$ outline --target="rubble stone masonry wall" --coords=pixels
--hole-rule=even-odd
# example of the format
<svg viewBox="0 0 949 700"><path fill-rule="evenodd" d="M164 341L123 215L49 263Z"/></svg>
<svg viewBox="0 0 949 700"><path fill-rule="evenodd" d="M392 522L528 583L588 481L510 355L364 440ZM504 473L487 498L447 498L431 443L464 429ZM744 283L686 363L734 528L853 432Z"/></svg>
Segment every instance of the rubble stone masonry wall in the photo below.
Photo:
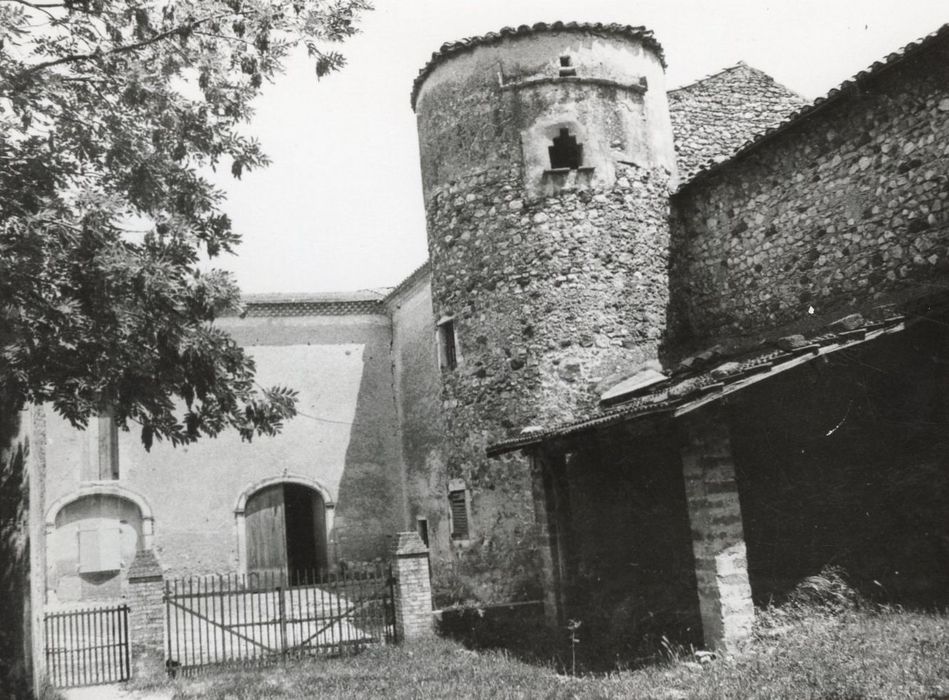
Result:
<svg viewBox="0 0 949 700"><path fill-rule="evenodd" d="M709 162L727 158L753 137L777 125L806 103L804 98L792 92L758 69L740 63L716 74L677 89L669 91L668 95L680 177L684 181Z"/></svg>
<svg viewBox="0 0 949 700"><path fill-rule="evenodd" d="M466 542L452 542L465 581L477 599L537 599L535 529L529 470L523 456L487 460L484 447L526 425L556 421L590 410L607 380L657 356L667 303L668 193L675 166L661 60L637 40L580 33L540 33L473 50L434 67L416 100L432 274L432 304L436 319L453 318L459 366L442 370L448 478L464 480L470 494L470 535ZM581 168L553 170L547 149L566 129L583 148ZM563 79L558 71L568 58L575 74Z"/></svg>
<svg viewBox="0 0 949 700"><path fill-rule="evenodd" d="M856 83L781 133L775 134L732 162L693 179L673 197L671 269L670 345L680 349L710 344L721 339L783 326L846 309L856 310L935 291L937 278L946 276L949 225L949 50L942 41Z"/></svg>

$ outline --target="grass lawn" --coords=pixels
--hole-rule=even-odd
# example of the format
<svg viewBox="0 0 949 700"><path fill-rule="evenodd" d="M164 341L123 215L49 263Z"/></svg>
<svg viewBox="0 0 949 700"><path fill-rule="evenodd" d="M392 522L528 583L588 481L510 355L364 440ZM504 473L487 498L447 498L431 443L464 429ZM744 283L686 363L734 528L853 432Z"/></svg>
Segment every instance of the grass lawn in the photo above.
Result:
<svg viewBox="0 0 949 700"><path fill-rule="evenodd" d="M472 652L451 641L438 639L422 644L374 649L349 658L304 661L258 670L215 670L194 678L185 678L151 687L173 692L174 698L249 699L280 698L828 698L949 698L949 614L924 614L885 609L843 611L835 614L818 611L790 613L779 609L761 614L755 643L743 655L699 665L686 655L642 670L616 672L608 675L571 677L549 667L525 664L502 652Z"/></svg>

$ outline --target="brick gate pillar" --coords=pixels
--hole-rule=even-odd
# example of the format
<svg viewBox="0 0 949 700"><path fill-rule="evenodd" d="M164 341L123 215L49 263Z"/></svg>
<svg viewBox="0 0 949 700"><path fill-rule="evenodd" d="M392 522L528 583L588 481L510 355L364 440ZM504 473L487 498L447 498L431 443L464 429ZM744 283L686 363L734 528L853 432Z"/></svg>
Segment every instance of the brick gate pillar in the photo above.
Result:
<svg viewBox="0 0 949 700"><path fill-rule="evenodd" d="M692 537L699 602L705 643L710 648L725 652L737 651L751 635L754 613L748 571L742 519L728 427L719 405L711 405L684 416L682 428L683 442L681 453Z"/></svg>
<svg viewBox="0 0 949 700"><path fill-rule="evenodd" d="M396 537L393 566L393 574L395 578L394 597L396 632L399 641L413 641L434 636L432 601L429 567L429 551L416 532L400 532Z"/></svg>
<svg viewBox="0 0 949 700"><path fill-rule="evenodd" d="M129 633L130 648L133 677L156 675L164 672L164 579L161 567L152 549L138 551L129 569L128 579Z"/></svg>

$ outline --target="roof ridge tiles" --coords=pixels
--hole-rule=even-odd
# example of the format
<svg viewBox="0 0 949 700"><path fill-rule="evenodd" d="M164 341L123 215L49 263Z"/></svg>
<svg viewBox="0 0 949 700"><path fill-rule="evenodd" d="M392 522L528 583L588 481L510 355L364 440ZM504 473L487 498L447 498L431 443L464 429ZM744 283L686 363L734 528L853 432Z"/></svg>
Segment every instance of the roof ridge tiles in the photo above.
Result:
<svg viewBox="0 0 949 700"><path fill-rule="evenodd" d="M748 68L767 75L767 73L748 64L740 59L736 64L726 66L718 70L700 77L693 79L689 82L671 89L667 90L667 94L683 91L726 73L743 67Z"/></svg>

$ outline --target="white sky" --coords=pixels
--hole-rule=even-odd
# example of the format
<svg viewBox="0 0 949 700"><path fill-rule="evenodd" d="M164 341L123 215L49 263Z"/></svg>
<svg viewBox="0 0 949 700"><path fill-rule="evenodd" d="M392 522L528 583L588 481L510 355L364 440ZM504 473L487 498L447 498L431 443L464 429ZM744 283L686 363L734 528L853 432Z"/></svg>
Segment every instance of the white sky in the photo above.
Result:
<svg viewBox="0 0 949 700"><path fill-rule="evenodd" d="M395 285L427 258L415 122L408 98L415 75L442 42L536 21L597 21L644 25L653 30L667 54L667 88L677 87L743 60L812 100L876 60L949 22L949 3L938 0L606 0L375 0L377 9L364 17L361 34L340 47L350 61L343 71L318 82L309 64L302 59L264 93L249 131L257 136L274 162L268 169L247 174L241 182L222 176L219 182L230 193L227 209L244 239L238 255L216 263L234 271L244 292L305 292L351 290Z"/></svg>

